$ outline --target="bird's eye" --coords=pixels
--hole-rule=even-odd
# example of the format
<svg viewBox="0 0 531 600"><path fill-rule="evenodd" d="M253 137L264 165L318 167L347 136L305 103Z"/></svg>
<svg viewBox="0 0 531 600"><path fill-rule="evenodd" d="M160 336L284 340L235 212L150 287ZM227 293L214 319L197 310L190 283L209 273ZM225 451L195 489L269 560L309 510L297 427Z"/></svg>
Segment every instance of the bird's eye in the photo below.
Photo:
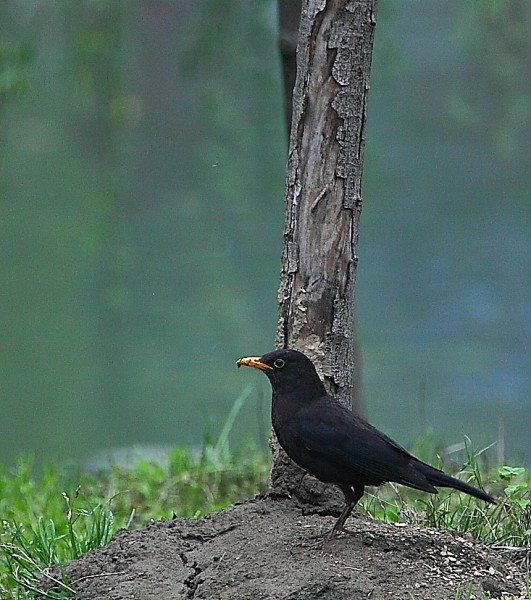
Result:
<svg viewBox="0 0 531 600"><path fill-rule="evenodd" d="M274 366L277 368L281 368L285 365L285 361L282 359L276 359L274 362Z"/></svg>

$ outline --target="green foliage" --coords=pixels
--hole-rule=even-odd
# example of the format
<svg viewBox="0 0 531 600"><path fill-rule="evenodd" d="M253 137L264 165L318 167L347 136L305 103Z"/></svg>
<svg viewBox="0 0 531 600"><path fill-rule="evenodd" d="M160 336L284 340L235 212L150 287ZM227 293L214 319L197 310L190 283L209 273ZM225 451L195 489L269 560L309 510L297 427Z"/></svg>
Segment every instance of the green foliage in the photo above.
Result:
<svg viewBox="0 0 531 600"><path fill-rule="evenodd" d="M3 526L0 536L0 591L6 599L32 598L39 588L39 581L47 568L74 558L91 549L105 544L117 529L140 526L154 519L178 516L196 518L205 513L217 510L266 489L270 456L254 447L246 447L231 453L222 434L214 445L206 445L197 453L177 447L170 452L164 464L139 459L132 467L113 467L95 476L84 475L75 486L51 464L45 467L38 478L32 475L32 460L20 460L12 473L0 468L0 509L3 516ZM364 498L359 509L375 518L389 522L405 522L464 532L489 545L522 565L529 565L531 554L531 476L524 468L505 465L496 469L487 469L476 454L467 449L466 461L457 475L479 487L488 482L488 489L497 493L500 502L492 508L462 493L442 489L437 496L429 496L408 488L389 485ZM49 598L68 598L72 593L67 581L56 581L56 592L45 592ZM471 589L458 588L455 596L461 600L470 597ZM431 453L426 443L418 445Z"/></svg>
<svg viewBox="0 0 531 600"><path fill-rule="evenodd" d="M136 526L146 523L154 518L197 517L208 512L217 511L234 502L251 496L264 488L268 469L268 459L254 451L229 455L217 452L214 447L206 446L198 454L179 448L169 452L167 464L163 465L146 460L139 460L132 469L115 466L95 479L86 479L82 485L89 497L96 497L103 492L104 497L111 497L114 514L119 516L123 527L124 519Z"/></svg>
<svg viewBox="0 0 531 600"><path fill-rule="evenodd" d="M497 469L488 469L481 460L484 450L473 454L467 442L466 447L466 461L454 475L480 488L487 487L498 498L498 504L490 506L468 495L452 489L440 488L437 495L426 494L412 489L391 484L381 489L375 494L367 494L361 503L364 511L375 518L390 522L404 522L467 533L483 543L490 545L515 562L528 567L531 563L531 474L521 467L504 466Z"/></svg>
<svg viewBox="0 0 531 600"><path fill-rule="evenodd" d="M198 517L249 497L265 489L269 467L268 457L254 448L244 448L238 453L229 453L227 448L217 443L217 447L205 446L198 454L178 447L169 453L167 462L163 465L140 459L132 468L115 467L96 476L83 475L78 485L74 486L50 464L45 468L39 478L33 476L31 459L20 460L12 472L0 470L0 507L3 520L0 535L0 592L3 598L19 599L30 597L26 592L36 592L45 569L77 557L93 548L105 545L116 530L144 524L153 519L179 517ZM50 598L70 597L71 591L66 581L56 583L60 591L47 593Z"/></svg>
<svg viewBox="0 0 531 600"><path fill-rule="evenodd" d="M481 592L481 596L478 597L474 592L472 583L464 587L460 584L457 588L454 596L454 600L489 600L492 596L484 592ZM526 585L525 596L516 597L502 593L501 600L531 600L531 587L528 581Z"/></svg>

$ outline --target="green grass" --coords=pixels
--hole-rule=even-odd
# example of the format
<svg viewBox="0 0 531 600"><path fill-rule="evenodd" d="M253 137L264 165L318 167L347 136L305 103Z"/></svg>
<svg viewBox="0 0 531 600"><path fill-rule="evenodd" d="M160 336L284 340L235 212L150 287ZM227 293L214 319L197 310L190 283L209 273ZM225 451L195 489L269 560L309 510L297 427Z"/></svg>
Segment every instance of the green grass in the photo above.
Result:
<svg viewBox="0 0 531 600"><path fill-rule="evenodd" d="M34 477L31 459L20 459L15 469L8 471L0 468L0 514L3 520L0 535L0 598L7 600L20 600L34 597L67 598L73 595L67 582L58 582L59 592L39 592L39 580L46 568L77 557L91 549L106 544L114 532L121 528L137 527L157 518L197 517L250 497L266 489L269 467L269 456L255 448L246 448L240 452L230 453L216 446L204 446L200 453L178 448L169 453L167 463L163 465L140 459L130 468L114 467L98 476L83 475L74 485L52 465L45 467L39 477Z"/></svg>
<svg viewBox="0 0 531 600"><path fill-rule="evenodd" d="M491 600L492 596L484 592L478 597L474 591L472 583L464 586L459 585L457 588L453 600ZM525 596L519 596L517 597L503 593L499 600L526 600L531 599L531 583L528 578L525 585L525 591L524 589Z"/></svg>
<svg viewBox="0 0 531 600"><path fill-rule="evenodd" d="M404 522L466 533L478 540L491 546L499 552L528 570L531 565L531 474L522 467L503 466L498 468L488 468L481 459L482 453L473 454L467 443L465 463L453 474L477 487L488 489L499 501L495 506L489 505L470 496L451 489L440 488L437 495L427 494L401 486L390 484L380 489L375 494L368 493L361 502L361 509L372 517L389 522ZM446 472L452 471L445 467Z"/></svg>
<svg viewBox="0 0 531 600"><path fill-rule="evenodd" d="M0 514L3 520L0 535L0 597L7 600L19 600L37 597L70 598L73 594L66 581L58 582L54 592L39 592L39 579L46 568L76 557L91 549L105 544L117 529L136 527L157 518L194 517L214 511L266 489L269 470L269 454L254 447L231 453L226 440L206 446L198 453L179 448L170 452L164 465L140 459L129 468L113 467L97 476L84 475L74 483L52 465L45 467L36 478L31 460L23 459L10 471L0 468ZM531 554L531 475L522 468L504 466L496 469L488 468L481 453L468 452L459 470L459 477L486 488L501 499L497 505L490 507L464 494L443 490L435 497L399 486L387 485L362 500L360 510L376 518L391 522L400 521L465 532L490 545L525 567L529 567ZM458 589L455 597L462 600L470 597L470 590ZM416 452L431 460L429 454L416 447Z"/></svg>

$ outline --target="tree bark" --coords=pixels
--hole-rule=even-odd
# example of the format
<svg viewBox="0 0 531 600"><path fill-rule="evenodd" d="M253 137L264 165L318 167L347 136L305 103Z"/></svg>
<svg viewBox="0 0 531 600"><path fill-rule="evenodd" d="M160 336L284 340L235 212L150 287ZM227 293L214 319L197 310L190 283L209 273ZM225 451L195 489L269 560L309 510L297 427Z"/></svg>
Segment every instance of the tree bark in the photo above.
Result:
<svg viewBox="0 0 531 600"><path fill-rule="evenodd" d="M358 226L361 209L361 182L367 95L372 52L376 0L304 0L297 47L297 75L293 92L293 106L285 197L285 225L279 289L279 317L276 340L277 348L298 348L313 360L329 391L350 408L352 401L354 358L353 327L353 303L357 256ZM294 495L304 502L322 506L324 512L337 502L333 492L309 478L287 458L276 441L272 439L273 461L271 488L274 493Z"/></svg>

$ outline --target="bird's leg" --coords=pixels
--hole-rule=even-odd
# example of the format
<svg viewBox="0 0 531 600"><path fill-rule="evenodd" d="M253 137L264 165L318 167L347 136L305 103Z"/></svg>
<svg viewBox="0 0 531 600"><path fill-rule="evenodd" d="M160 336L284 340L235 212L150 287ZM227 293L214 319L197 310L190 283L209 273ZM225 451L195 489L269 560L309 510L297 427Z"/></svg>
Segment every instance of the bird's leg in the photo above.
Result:
<svg viewBox="0 0 531 600"><path fill-rule="evenodd" d="M345 522L352 512L356 504L364 494L364 485L357 485L359 486L347 487L342 488L345 498L345 507L336 522L329 536L329 539L341 533L351 533L344 528Z"/></svg>

